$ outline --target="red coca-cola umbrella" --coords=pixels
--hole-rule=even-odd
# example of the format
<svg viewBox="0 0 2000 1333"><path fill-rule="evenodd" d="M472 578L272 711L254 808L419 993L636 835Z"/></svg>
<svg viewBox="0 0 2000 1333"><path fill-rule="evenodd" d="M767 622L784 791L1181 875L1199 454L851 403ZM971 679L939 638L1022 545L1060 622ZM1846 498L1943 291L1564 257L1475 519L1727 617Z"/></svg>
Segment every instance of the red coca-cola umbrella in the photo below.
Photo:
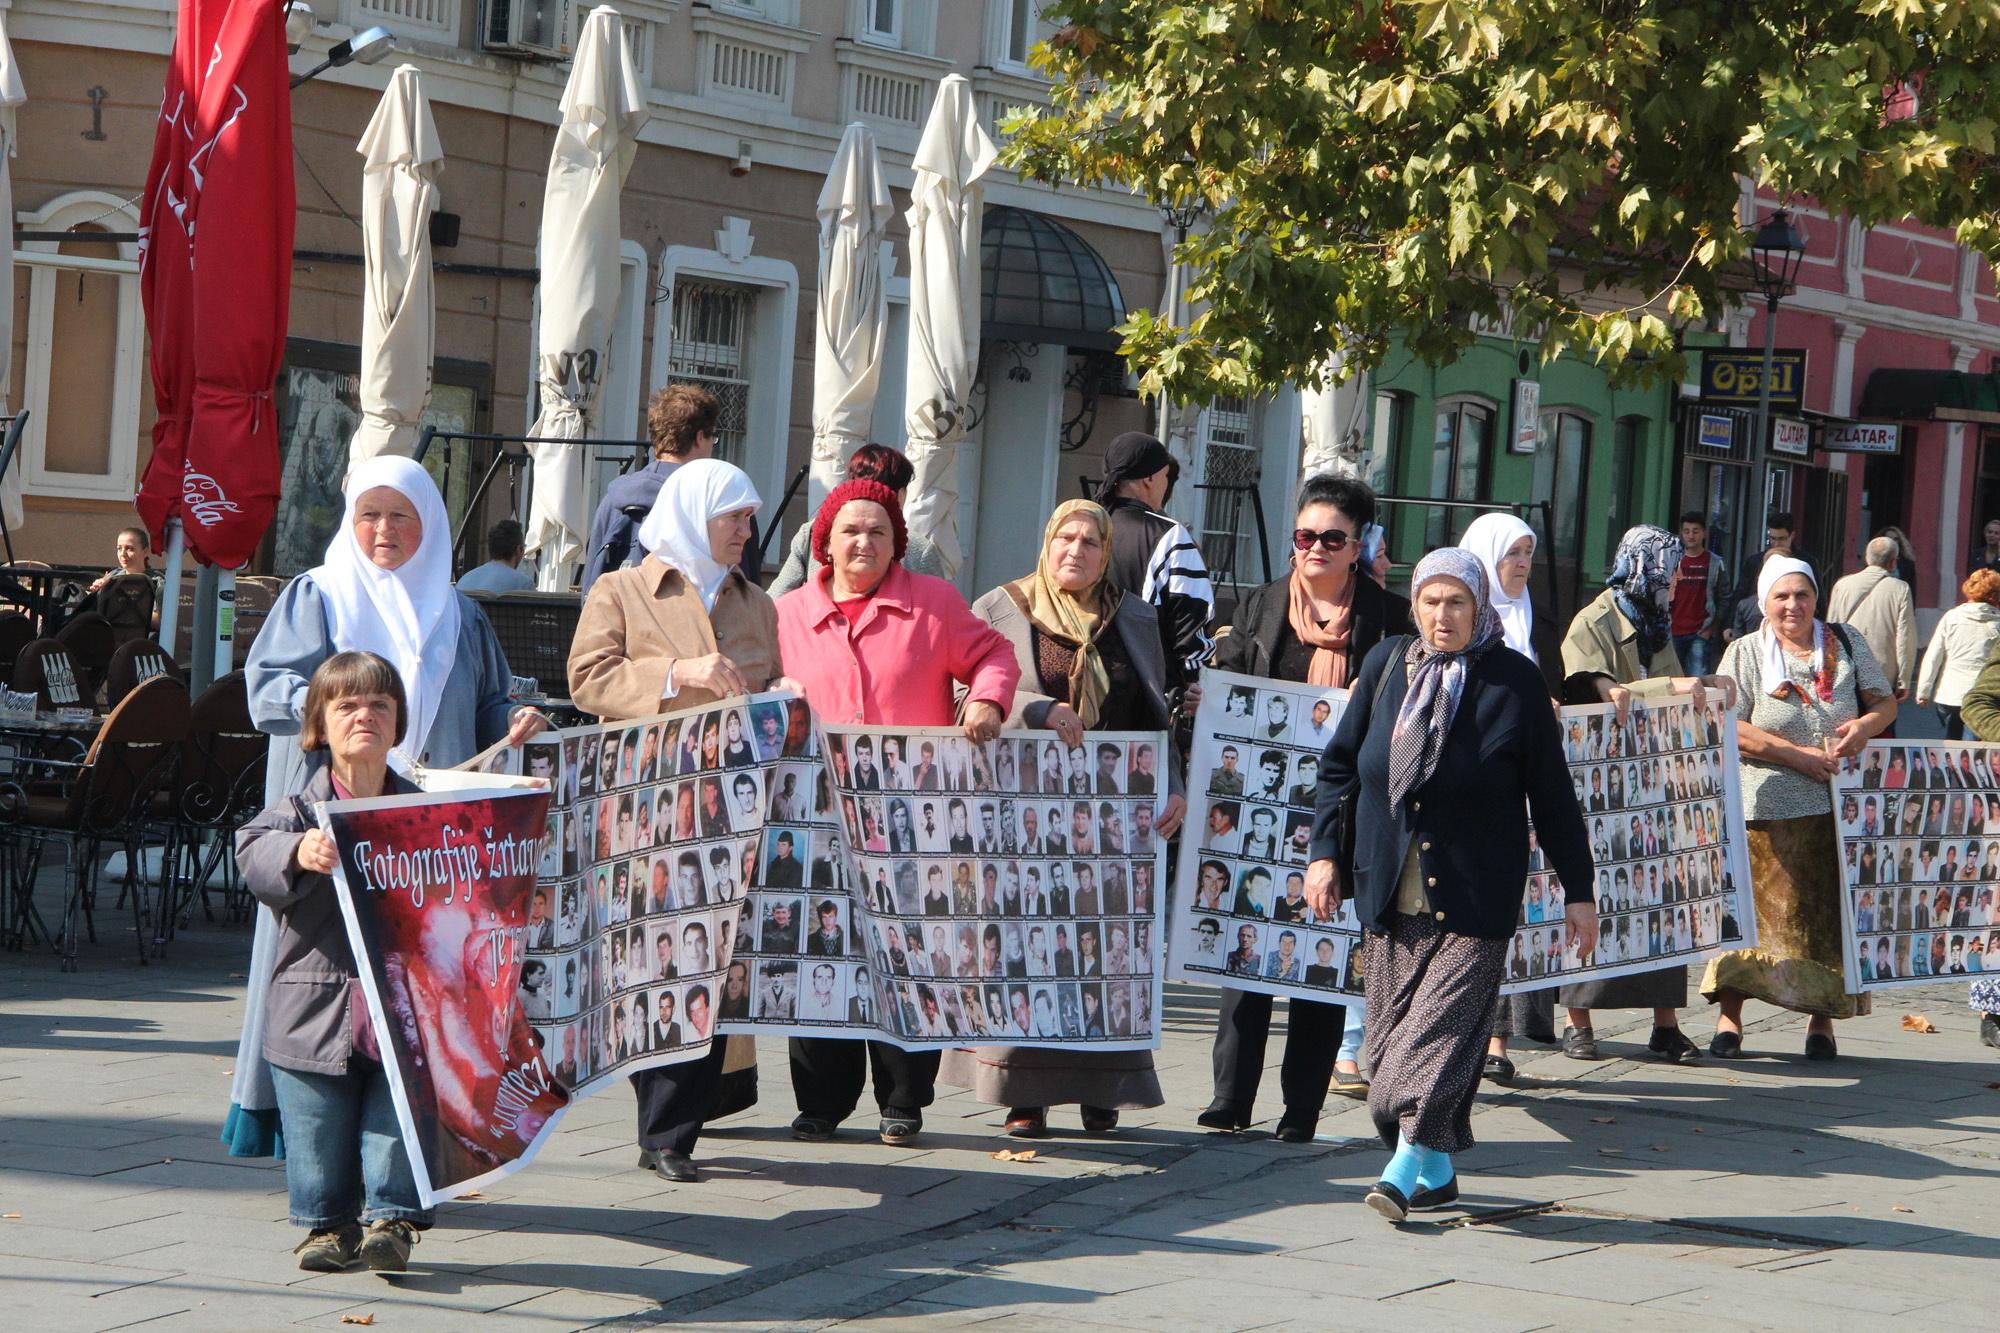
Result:
<svg viewBox="0 0 2000 1333"><path fill-rule="evenodd" d="M284 0L181 0L179 28L149 181L146 259L142 270L161 422L140 499L141 514L157 529L178 510L188 548L203 562L231 570L248 562L271 520L280 476L273 388L285 347L295 213Z"/></svg>

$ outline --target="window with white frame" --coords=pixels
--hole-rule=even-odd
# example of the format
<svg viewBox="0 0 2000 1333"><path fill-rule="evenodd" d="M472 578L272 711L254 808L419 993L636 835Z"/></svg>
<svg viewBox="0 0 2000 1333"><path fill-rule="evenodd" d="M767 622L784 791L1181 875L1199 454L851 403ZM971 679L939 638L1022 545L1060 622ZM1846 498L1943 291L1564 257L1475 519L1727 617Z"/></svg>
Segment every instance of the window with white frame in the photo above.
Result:
<svg viewBox="0 0 2000 1333"><path fill-rule="evenodd" d="M860 35L865 40L888 46L897 47L902 46L906 0L863 0L864 14Z"/></svg>
<svg viewBox="0 0 2000 1333"><path fill-rule="evenodd" d="M752 389L751 334L757 292L752 288L701 278L683 278L675 283L666 382L695 384L715 395L721 405L716 432L715 457L741 465L745 460L745 446Z"/></svg>
<svg viewBox="0 0 2000 1333"><path fill-rule="evenodd" d="M1242 396L1217 398L1207 411L1202 453L1199 540L1203 558L1215 582L1233 584L1260 581L1261 567L1256 558L1258 546L1252 497L1261 480L1261 459L1253 401Z"/></svg>
<svg viewBox="0 0 2000 1333"><path fill-rule="evenodd" d="M987 46L990 63L998 67L1019 71L1027 69L1029 56L1035 46L1049 37L1057 30L1054 22L1044 17L1047 0L988 0L987 19Z"/></svg>
<svg viewBox="0 0 2000 1333"><path fill-rule="evenodd" d="M138 230L137 212L111 195L88 191L62 197L41 211L20 216L26 230L69 233L73 240L22 242L15 255L16 292L26 291L25 355L17 382L19 406L31 413L22 440L22 476L27 493L129 500L135 489L142 427L141 398L146 381L143 322L136 245L110 240L105 233Z"/></svg>

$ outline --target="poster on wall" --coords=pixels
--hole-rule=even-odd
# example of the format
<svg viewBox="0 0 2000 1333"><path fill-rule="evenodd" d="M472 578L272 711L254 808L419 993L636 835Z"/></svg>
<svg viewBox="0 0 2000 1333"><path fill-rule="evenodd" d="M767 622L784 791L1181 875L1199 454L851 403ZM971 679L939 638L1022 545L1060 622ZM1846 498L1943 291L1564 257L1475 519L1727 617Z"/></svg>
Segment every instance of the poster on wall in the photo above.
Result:
<svg viewBox="0 0 2000 1333"><path fill-rule="evenodd" d="M1976 742L1876 741L1843 762L1833 781L1843 872L1842 911L1846 983L1850 992L1887 990L2000 971L2000 745Z"/></svg>
<svg viewBox="0 0 2000 1333"><path fill-rule="evenodd" d="M1303 897L1320 757L1347 704L1347 690L1207 670L1195 723L1187 786L1189 808L1174 897L1170 976L1267 994L1328 999L1361 994L1359 926L1350 903L1344 901L1335 917L1321 921Z"/></svg>
<svg viewBox="0 0 2000 1333"><path fill-rule="evenodd" d="M537 925L534 906L550 792L497 785L489 778L478 784L363 801L336 801L318 805L317 820L337 847L336 890L367 1007L368 1031L356 1039L381 1054L420 1196L425 1206L469 1192L524 1165L556 1123L570 1099L523 1012L527 944Z"/></svg>
<svg viewBox="0 0 2000 1333"><path fill-rule="evenodd" d="M1755 917L1748 863L1734 715L1712 697L1699 709L1688 699L1632 706L1624 723L1609 704L1559 709L1565 756L1584 816L1594 862L1599 934L1594 951L1581 955L1566 931L1564 890L1530 831L1530 869L1519 927L1508 949L1503 993L1634 974L1703 961L1716 954L1755 945Z"/></svg>

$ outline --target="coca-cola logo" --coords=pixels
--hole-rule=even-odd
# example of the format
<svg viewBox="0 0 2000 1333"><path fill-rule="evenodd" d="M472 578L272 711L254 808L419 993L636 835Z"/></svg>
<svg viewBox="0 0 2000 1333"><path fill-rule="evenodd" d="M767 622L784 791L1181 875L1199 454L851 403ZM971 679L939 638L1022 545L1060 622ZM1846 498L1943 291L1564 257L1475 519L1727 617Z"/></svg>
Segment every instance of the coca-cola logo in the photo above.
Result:
<svg viewBox="0 0 2000 1333"><path fill-rule="evenodd" d="M212 526L222 522L225 516L242 513L240 506L230 499L220 484L210 475L198 472L189 467L184 471L183 486L183 508L205 526Z"/></svg>

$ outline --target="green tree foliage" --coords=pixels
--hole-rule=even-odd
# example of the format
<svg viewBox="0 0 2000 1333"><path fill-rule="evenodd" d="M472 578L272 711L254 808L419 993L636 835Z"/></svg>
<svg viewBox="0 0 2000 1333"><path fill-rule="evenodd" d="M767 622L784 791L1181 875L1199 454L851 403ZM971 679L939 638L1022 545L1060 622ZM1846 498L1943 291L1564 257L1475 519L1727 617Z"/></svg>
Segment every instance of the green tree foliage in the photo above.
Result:
<svg viewBox="0 0 2000 1333"><path fill-rule="evenodd" d="M1246 0L1171 4L1161 0L1054 0L1045 11L1062 29L1035 58L1053 84L1053 109L1010 121L1009 161L1030 177L1127 187L1160 204L1205 203L1208 223L1180 248L1199 313L1185 329L1141 310L1122 329L1148 389L1192 401L1320 378L1335 351L1361 369L1378 365L1394 337L1431 363L1448 362L1471 343L1467 317L1507 318L1548 357L1564 350L1603 361L1621 381L1679 371L1676 332L1748 287L1748 240L1737 219L1740 176L1869 224L1908 218L1956 230L1960 241L2000 261L2000 174L1993 163L2000 87L2000 4L1993 0ZM1830 228L1821 222L1812 248L1830 254Z"/></svg>

